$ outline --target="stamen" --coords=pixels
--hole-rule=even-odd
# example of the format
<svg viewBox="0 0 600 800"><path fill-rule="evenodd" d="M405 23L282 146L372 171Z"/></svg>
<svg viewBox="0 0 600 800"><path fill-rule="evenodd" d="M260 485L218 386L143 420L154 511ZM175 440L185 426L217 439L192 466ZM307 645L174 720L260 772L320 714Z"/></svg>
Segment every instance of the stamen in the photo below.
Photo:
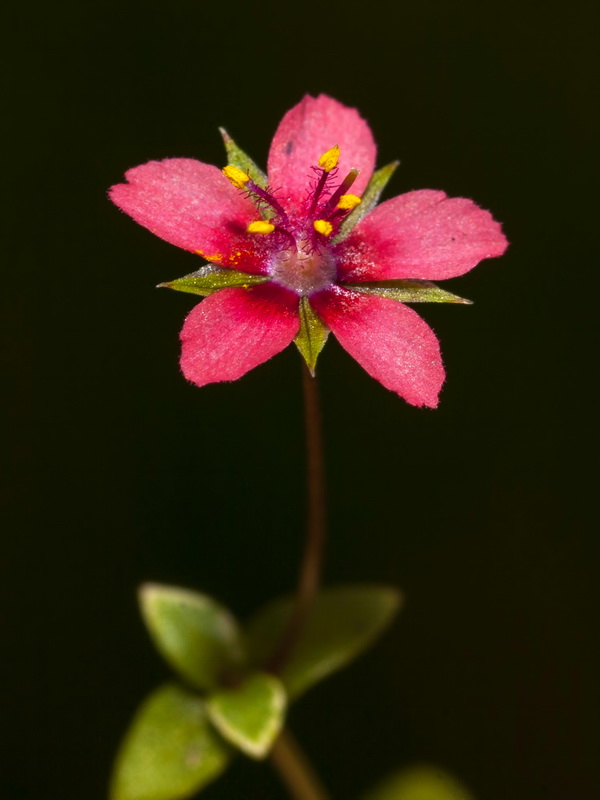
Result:
<svg viewBox="0 0 600 800"><path fill-rule="evenodd" d="M339 199L337 206L338 209L345 210L351 210L358 206L361 202L361 198L356 195L350 194L343 194Z"/></svg>
<svg viewBox="0 0 600 800"><path fill-rule="evenodd" d="M315 231L325 236L329 236L333 229L333 225L329 221L322 219L316 219L313 224Z"/></svg>
<svg viewBox="0 0 600 800"><path fill-rule="evenodd" d="M289 226L290 223L286 213L282 207L270 192L258 186L249 179L245 188L273 209L277 215L279 225L285 226Z"/></svg>
<svg viewBox="0 0 600 800"><path fill-rule="evenodd" d="M260 220L250 223L247 227L247 232L253 234L267 235L271 233L275 230L275 225L267 221Z"/></svg>
<svg viewBox="0 0 600 800"><path fill-rule="evenodd" d="M335 145L321 156L317 164L327 173L331 172L337 165L340 157L340 149L338 145Z"/></svg>
<svg viewBox="0 0 600 800"><path fill-rule="evenodd" d="M242 170L232 165L228 165L222 169L223 173L233 185L235 187L239 189L245 189L251 178Z"/></svg>
<svg viewBox="0 0 600 800"><path fill-rule="evenodd" d="M360 172L358 169L352 168L340 185L328 200L323 211L324 215L333 210L337 205L341 197L345 195L357 178Z"/></svg>
<svg viewBox="0 0 600 800"><path fill-rule="evenodd" d="M318 165L322 170L319 179L312 196L312 201L306 216L311 217L315 213L319 199L324 190L331 173L336 167L338 163L340 155L340 147L336 145L323 154L318 161Z"/></svg>

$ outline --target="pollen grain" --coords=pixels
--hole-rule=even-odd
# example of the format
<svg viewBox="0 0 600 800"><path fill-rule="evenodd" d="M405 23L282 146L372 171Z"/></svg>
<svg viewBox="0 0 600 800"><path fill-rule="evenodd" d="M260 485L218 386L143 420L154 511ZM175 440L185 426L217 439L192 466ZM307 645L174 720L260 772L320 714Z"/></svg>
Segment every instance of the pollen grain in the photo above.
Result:
<svg viewBox="0 0 600 800"><path fill-rule="evenodd" d="M255 234L266 235L271 233L275 230L275 226L271 223L263 220L258 220L260 221L255 221L249 224L246 229L248 233Z"/></svg>
<svg viewBox="0 0 600 800"><path fill-rule="evenodd" d="M321 219L316 219L313 224L315 231L325 236L329 236L333 230L333 226L329 221Z"/></svg>
<svg viewBox="0 0 600 800"><path fill-rule="evenodd" d="M319 158L318 165L327 173L331 172L337 165L340 157L340 147L336 145L327 151Z"/></svg>
<svg viewBox="0 0 600 800"><path fill-rule="evenodd" d="M337 206L338 209L347 210L353 209L358 206L361 202L361 198L356 195L352 194L343 194L339 199Z"/></svg>
<svg viewBox="0 0 600 800"><path fill-rule="evenodd" d="M223 173L234 186L239 189L244 189L251 178L242 170L232 165L228 165L222 169Z"/></svg>

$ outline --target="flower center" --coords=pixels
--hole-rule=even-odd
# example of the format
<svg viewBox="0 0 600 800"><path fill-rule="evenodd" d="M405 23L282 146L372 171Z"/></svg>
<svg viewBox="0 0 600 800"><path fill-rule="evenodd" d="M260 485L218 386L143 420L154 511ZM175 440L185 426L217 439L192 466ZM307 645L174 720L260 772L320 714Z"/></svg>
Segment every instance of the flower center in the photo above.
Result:
<svg viewBox="0 0 600 800"><path fill-rule="evenodd" d="M348 192L360 172L352 168L341 182L337 181L337 167L340 156L340 148L336 145L324 153L312 169L315 175L309 192L299 212L289 213L284 209L271 189L258 185L239 167L228 165L222 171L236 188L246 192L255 203L262 217L247 226L247 232L263 240L260 246L265 256L269 274L274 282L302 296L313 294L326 288L336 280L337 274L336 258L331 251L331 243L347 215L361 202L361 198Z"/></svg>
<svg viewBox="0 0 600 800"><path fill-rule="evenodd" d="M336 260L333 254L326 248L316 247L311 239L303 237L295 248L283 249L272 253L269 266L269 274L274 282L300 295L311 295L326 288L335 281L337 270Z"/></svg>

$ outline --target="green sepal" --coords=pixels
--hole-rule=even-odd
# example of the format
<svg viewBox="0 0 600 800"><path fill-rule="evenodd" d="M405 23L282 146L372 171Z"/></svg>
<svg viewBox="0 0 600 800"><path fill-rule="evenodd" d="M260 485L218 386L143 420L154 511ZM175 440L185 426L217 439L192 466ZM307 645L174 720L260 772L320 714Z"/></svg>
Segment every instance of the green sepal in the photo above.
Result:
<svg viewBox="0 0 600 800"><path fill-rule="evenodd" d="M329 334L329 329L321 320L311 306L308 298L303 296L300 301L299 309L300 323L300 328L294 340L294 342L304 359L311 373L314 378L316 365L318 357L326 342Z"/></svg>
<svg viewBox="0 0 600 800"><path fill-rule="evenodd" d="M219 128L226 150L228 164L234 166L243 171L250 177L253 182L261 188L265 188L267 184L267 176L256 164L235 142L229 135L224 128Z"/></svg>
<svg viewBox="0 0 600 800"><path fill-rule="evenodd" d="M345 288L360 292L389 298L405 303L423 302L446 303L472 304L472 301L458 296L440 288L432 282L414 279L402 280L371 282L367 282L349 285L344 283Z"/></svg>
<svg viewBox="0 0 600 800"><path fill-rule="evenodd" d="M223 268L212 265L205 265L196 271L173 281L158 284L158 288L168 288L183 292L207 296L221 289L238 287L243 288L269 281L268 277L241 272L227 268Z"/></svg>
<svg viewBox="0 0 600 800"><path fill-rule="evenodd" d="M290 698L295 698L315 683L350 662L371 645L389 624L399 608L401 600L399 593L392 587L360 585L325 589L317 597L309 619L280 676ZM289 622L294 606L294 598L279 599L266 607L251 620L246 630L249 661L257 666L266 663L275 650Z"/></svg>
<svg viewBox="0 0 600 800"><path fill-rule="evenodd" d="M210 719L223 737L247 755L256 759L265 758L282 727L287 703L286 693L282 684L276 677L261 672L257 672L247 677L241 684L233 688L220 690L210 695L207 701L207 709Z"/></svg>
<svg viewBox="0 0 600 800"><path fill-rule="evenodd" d="M217 688L223 679L237 673L244 658L240 631L236 621L227 609L208 596L180 588L153 584L144 584L139 591L139 600L143 618L156 647L168 663L185 679L198 688L210 690Z"/></svg>
<svg viewBox="0 0 600 800"><path fill-rule="evenodd" d="M381 194L399 165L400 161L394 161L374 172L362 196L360 204L351 211L341 224L339 231L332 243L337 243L346 238L351 231L357 224L377 203Z"/></svg>
<svg viewBox="0 0 600 800"><path fill-rule="evenodd" d="M114 765L110 791L110 800L175 800L191 796L216 778L227 767L233 751L220 737L209 721L204 701L177 685L169 684L161 687L151 694L139 708L123 740Z"/></svg>
<svg viewBox="0 0 600 800"><path fill-rule="evenodd" d="M463 785L446 772L432 766L419 766L402 770L386 779L365 796L363 800L473 800L472 796Z"/></svg>

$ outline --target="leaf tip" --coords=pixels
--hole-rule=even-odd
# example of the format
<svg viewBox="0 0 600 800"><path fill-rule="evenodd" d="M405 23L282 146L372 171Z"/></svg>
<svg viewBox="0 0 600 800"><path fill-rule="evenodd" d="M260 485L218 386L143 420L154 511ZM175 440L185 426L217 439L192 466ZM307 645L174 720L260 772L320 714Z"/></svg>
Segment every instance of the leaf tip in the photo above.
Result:
<svg viewBox="0 0 600 800"><path fill-rule="evenodd" d="M145 582L139 586L137 592L138 602L142 610L147 609L161 592L161 586L158 584L149 582Z"/></svg>

